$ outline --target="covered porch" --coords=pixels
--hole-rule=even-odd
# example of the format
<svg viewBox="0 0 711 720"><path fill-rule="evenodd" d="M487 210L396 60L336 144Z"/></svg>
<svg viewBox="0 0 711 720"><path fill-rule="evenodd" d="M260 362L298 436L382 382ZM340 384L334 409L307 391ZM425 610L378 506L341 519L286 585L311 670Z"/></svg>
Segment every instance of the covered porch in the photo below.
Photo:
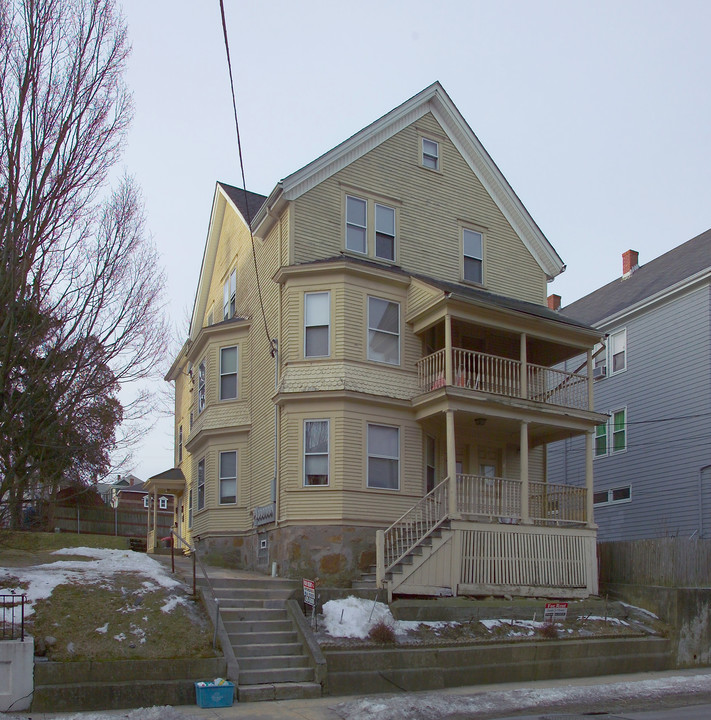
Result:
<svg viewBox="0 0 711 720"><path fill-rule="evenodd" d="M165 495L173 495L175 499L176 514L180 505L179 500L183 496L185 488L185 478L183 472L178 468L172 468L164 472L151 477L145 482L144 487L149 493L149 505L146 548L148 553L155 553L160 546L160 538L157 531L158 523L158 497Z"/></svg>

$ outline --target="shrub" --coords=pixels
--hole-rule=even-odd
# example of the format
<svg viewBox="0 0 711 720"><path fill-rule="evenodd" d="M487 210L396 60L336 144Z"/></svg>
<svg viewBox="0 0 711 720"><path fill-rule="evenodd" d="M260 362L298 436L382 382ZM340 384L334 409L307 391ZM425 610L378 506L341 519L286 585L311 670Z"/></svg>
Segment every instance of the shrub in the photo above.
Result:
<svg viewBox="0 0 711 720"><path fill-rule="evenodd" d="M541 627L539 631L541 636L547 639L554 639L558 637L558 626L554 623L544 623Z"/></svg>
<svg viewBox="0 0 711 720"><path fill-rule="evenodd" d="M369 639L379 644L395 644L396 638L393 628L383 620L381 620L371 627L368 634Z"/></svg>

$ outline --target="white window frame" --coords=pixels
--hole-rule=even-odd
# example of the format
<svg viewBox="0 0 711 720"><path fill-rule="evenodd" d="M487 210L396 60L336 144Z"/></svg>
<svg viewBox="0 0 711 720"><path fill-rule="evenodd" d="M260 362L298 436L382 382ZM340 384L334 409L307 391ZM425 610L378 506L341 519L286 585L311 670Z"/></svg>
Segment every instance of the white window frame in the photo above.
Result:
<svg viewBox="0 0 711 720"><path fill-rule="evenodd" d="M305 419L303 425L303 487L326 487L330 485L330 419L318 418L316 419ZM327 443L326 452L308 452L306 444L307 434L307 425L314 423L326 423ZM326 456L326 483L311 483L307 482L307 457L322 457Z"/></svg>
<svg viewBox="0 0 711 720"><path fill-rule="evenodd" d="M609 454L609 450L608 427L609 421L595 426L595 432L593 440L593 455L594 459L605 457ZM605 448L604 452L597 453L597 439L604 437L605 443ZM598 433L598 428L604 428L604 433Z"/></svg>
<svg viewBox="0 0 711 720"><path fill-rule="evenodd" d="M147 493L143 498L143 504L144 508L148 509L149 507L149 496Z"/></svg>
<svg viewBox="0 0 711 720"><path fill-rule="evenodd" d="M400 427L396 426L379 423L367 423L366 428L366 485L368 489L372 489L396 491L400 491L400 457L401 453L400 448L401 438ZM382 459L397 462L397 483L396 487L386 487L371 484L370 469L370 459ZM392 456L371 453L370 446L370 431L377 428L397 431L397 456Z"/></svg>
<svg viewBox="0 0 711 720"><path fill-rule="evenodd" d="M226 320L235 316L236 309L236 267L230 273L223 287L223 320Z"/></svg>
<svg viewBox="0 0 711 720"><path fill-rule="evenodd" d="M396 240L397 228L397 216L395 208L376 202L374 205L375 220L374 221L375 227L374 250L373 248L374 257L383 260L394 262L397 256L397 244ZM389 211L392 215L392 233L384 231L379 225L378 220L378 209L385 211ZM378 241L379 237L388 238L392 243L392 257L378 254Z"/></svg>
<svg viewBox="0 0 711 720"><path fill-rule="evenodd" d="M594 501L593 504L595 508L600 507L628 503L632 501L632 485L626 485L595 492L594 495L606 493L607 499L603 501ZM629 490L629 496L621 499L614 499L614 493L623 490L621 491Z"/></svg>
<svg viewBox="0 0 711 720"><path fill-rule="evenodd" d="M183 426L182 423L179 427L178 438L178 464L182 463L183 455Z"/></svg>
<svg viewBox="0 0 711 720"><path fill-rule="evenodd" d="M463 227L461 233L462 267L462 278L464 282L480 285L484 285L484 246L485 240L483 232L470 227ZM467 233L478 236L480 241L480 256L467 254L465 247L465 238ZM479 263L480 271L480 279L473 279L466 276L467 259L475 261Z"/></svg>
<svg viewBox="0 0 711 720"><path fill-rule="evenodd" d="M188 529L192 529L193 519L193 492L192 488L189 489L188 508Z"/></svg>
<svg viewBox="0 0 711 720"><path fill-rule="evenodd" d="M219 505L236 505L238 488L237 484L238 480L238 451L236 450L220 451L218 459L218 501ZM230 475L223 475L223 469L222 460L223 456L228 454L234 454L235 466L235 472L234 476ZM223 498L223 483L228 481L230 482L234 481L234 487L235 491L234 496L234 500L224 501Z"/></svg>
<svg viewBox="0 0 711 720"><path fill-rule="evenodd" d="M356 253L362 255L368 255L368 201L364 198L352 195L346 195L345 226L345 247L347 251ZM362 225L349 219L349 202L351 200L358 203L362 203L365 210L365 224ZM363 244L364 246L362 250L348 246L349 235L348 231L349 227L357 228L363 231Z"/></svg>
<svg viewBox="0 0 711 720"><path fill-rule="evenodd" d="M421 165L425 168L436 171L440 171L440 143L430 138L422 137L421 140ZM434 146L434 152L426 147L427 142Z"/></svg>
<svg viewBox="0 0 711 720"><path fill-rule="evenodd" d="M162 510L166 510L168 506L168 502L167 497L163 496L162 495L159 499L159 509Z"/></svg>
<svg viewBox="0 0 711 720"><path fill-rule="evenodd" d="M197 487L196 508L198 512L205 508L205 458L203 457L197 462Z"/></svg>
<svg viewBox="0 0 711 720"><path fill-rule="evenodd" d="M303 346L304 358L330 357L330 322L331 312L330 291L320 291L318 292L312 292L304 293L304 327ZM320 324L309 324L307 320L308 314L308 310L309 298L323 295L327 296L328 306L328 316L326 325ZM325 326L327 333L327 350L324 355L310 354L307 351L308 344L307 342L308 330L311 328L324 328Z"/></svg>
<svg viewBox="0 0 711 720"><path fill-rule="evenodd" d="M609 334L607 345L608 349L608 359L607 366L610 376L625 372L627 368L627 339L626 328L624 328ZM614 364L614 357L621 352L623 356L623 366L615 371ZM622 343L622 349L616 351L616 344L620 339Z"/></svg>
<svg viewBox="0 0 711 720"><path fill-rule="evenodd" d="M239 345L221 347L219 351L220 371L220 377L219 388L220 400L233 400L238 399L239 395L238 383L239 375ZM223 353L229 350L234 350L235 354L235 371L225 372L223 369ZM235 392L234 396L225 396L223 393L223 379L231 376L234 376L235 380Z"/></svg>
<svg viewBox="0 0 711 720"><path fill-rule="evenodd" d="M368 296L367 301L367 336L366 340L367 354L367 360L390 365L400 365L401 353L401 336L400 329L401 325L400 318L400 303L389 299L372 296ZM397 331L395 332L371 326L371 301L383 302L397 306ZM393 336L397 338L397 360L393 362L377 358L371 356L371 333L377 334L378 333Z"/></svg>
<svg viewBox="0 0 711 720"><path fill-rule="evenodd" d="M198 415L205 409L206 401L206 367L205 360L202 360L198 366L198 382L197 405Z"/></svg>
<svg viewBox="0 0 711 720"><path fill-rule="evenodd" d="M625 407L618 408L610 412L609 424L608 449L610 454L614 455L626 452L628 439L628 429L627 408ZM624 412L624 420L623 429L616 432L624 434L624 446L619 449L615 449L615 437L616 433L615 426L615 414Z"/></svg>
<svg viewBox="0 0 711 720"><path fill-rule="evenodd" d="M593 357L593 375L596 380L599 380L607 376L607 369L608 365L607 352L608 352L607 345L603 345L603 343L598 343L594 345L592 353ZM602 374L595 378L595 370L600 367L604 368Z"/></svg>

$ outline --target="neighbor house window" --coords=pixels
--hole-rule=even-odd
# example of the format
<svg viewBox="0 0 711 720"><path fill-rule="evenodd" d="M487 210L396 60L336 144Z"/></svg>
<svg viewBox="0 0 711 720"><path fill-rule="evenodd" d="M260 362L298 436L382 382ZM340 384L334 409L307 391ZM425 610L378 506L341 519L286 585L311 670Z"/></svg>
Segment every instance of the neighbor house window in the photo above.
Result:
<svg viewBox="0 0 711 720"><path fill-rule="evenodd" d="M595 457L599 457L607 455L607 423L602 423L604 424L597 425L595 429L595 434L594 453Z"/></svg>
<svg viewBox="0 0 711 720"><path fill-rule="evenodd" d="M462 233L463 253L463 276L465 280L481 284L483 281L483 238L482 233L467 229L463 229Z"/></svg>
<svg viewBox="0 0 711 720"><path fill-rule="evenodd" d="M182 462L183 454L183 426L181 425L179 426L178 441L178 463Z"/></svg>
<svg viewBox="0 0 711 720"><path fill-rule="evenodd" d="M399 311L400 307L398 303L374 297L368 297L368 345L367 356L369 360L398 365L400 360Z"/></svg>
<svg viewBox="0 0 711 720"><path fill-rule="evenodd" d="M219 465L219 500L220 504L236 504L237 478L237 451L227 451L225 452L220 452Z"/></svg>
<svg viewBox="0 0 711 720"><path fill-rule="evenodd" d="M330 292L319 292L317 293L305 293L304 298L304 357L324 357L329 355L330 317Z"/></svg>
<svg viewBox="0 0 711 720"><path fill-rule="evenodd" d="M206 389L205 362L204 361L199 364L198 371L198 414L202 412L205 409Z"/></svg>
<svg viewBox="0 0 711 720"><path fill-rule="evenodd" d="M422 166L435 170L439 170L439 143L430 139L422 138Z"/></svg>
<svg viewBox="0 0 711 720"><path fill-rule="evenodd" d="M375 203L375 257L383 259L393 261L395 260L395 211L393 208Z"/></svg>
<svg viewBox="0 0 711 720"><path fill-rule="evenodd" d="M168 502L166 497L160 497L159 500L159 509L162 510L166 510L168 505Z"/></svg>
<svg viewBox="0 0 711 720"><path fill-rule="evenodd" d="M631 501L631 486L628 485L607 490L595 492L593 497L594 505L596 506L627 502Z"/></svg>
<svg viewBox="0 0 711 720"><path fill-rule="evenodd" d="M305 420L304 425L304 486L310 486L329 485L329 420Z"/></svg>
<svg viewBox="0 0 711 720"><path fill-rule="evenodd" d="M223 319L225 320L234 316L236 309L236 269L233 269L225 283L223 289Z"/></svg>
<svg viewBox="0 0 711 720"><path fill-rule="evenodd" d="M223 400L237 398L238 392L237 382L238 364L238 348L235 346L220 349L220 399Z"/></svg>
<svg viewBox="0 0 711 720"><path fill-rule="evenodd" d="M626 369L626 330L622 330L610 335L609 342L609 348L611 364L611 370L612 374L622 371Z"/></svg>
<svg viewBox="0 0 711 720"><path fill-rule="evenodd" d="M367 204L365 200L350 196L346 196L346 249L355 252L365 254L367 251Z"/></svg>
<svg viewBox="0 0 711 720"><path fill-rule="evenodd" d="M606 376L607 370L607 348L601 343L597 343L593 349L593 375L594 379L599 379Z"/></svg>
<svg viewBox="0 0 711 720"><path fill-rule="evenodd" d="M149 506L149 496L147 495L145 495L143 499L143 502L144 508L148 508Z"/></svg>
<svg viewBox="0 0 711 720"><path fill-rule="evenodd" d="M368 424L367 429L367 486L370 488L399 489L399 428L390 426Z"/></svg>
<svg viewBox="0 0 711 720"><path fill-rule="evenodd" d="M205 506L205 461L203 457L198 463L197 470L197 510L202 510Z"/></svg>
<svg viewBox="0 0 711 720"><path fill-rule="evenodd" d="M613 412L611 418L611 432L612 436L611 449L613 453L624 451L626 450L626 409L622 409Z"/></svg>

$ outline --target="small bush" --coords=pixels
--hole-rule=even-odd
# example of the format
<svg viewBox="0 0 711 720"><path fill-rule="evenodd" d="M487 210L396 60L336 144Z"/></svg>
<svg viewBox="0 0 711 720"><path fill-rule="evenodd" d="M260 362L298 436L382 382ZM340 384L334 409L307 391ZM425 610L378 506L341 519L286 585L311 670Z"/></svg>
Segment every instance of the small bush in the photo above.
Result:
<svg viewBox="0 0 711 720"><path fill-rule="evenodd" d="M368 636L370 640L379 644L395 644L396 638L393 628L383 620L381 620L370 629Z"/></svg>
<svg viewBox="0 0 711 720"><path fill-rule="evenodd" d="M559 634L557 625L554 623L544 623L541 627L539 631L541 636L547 639L553 639L557 638Z"/></svg>

